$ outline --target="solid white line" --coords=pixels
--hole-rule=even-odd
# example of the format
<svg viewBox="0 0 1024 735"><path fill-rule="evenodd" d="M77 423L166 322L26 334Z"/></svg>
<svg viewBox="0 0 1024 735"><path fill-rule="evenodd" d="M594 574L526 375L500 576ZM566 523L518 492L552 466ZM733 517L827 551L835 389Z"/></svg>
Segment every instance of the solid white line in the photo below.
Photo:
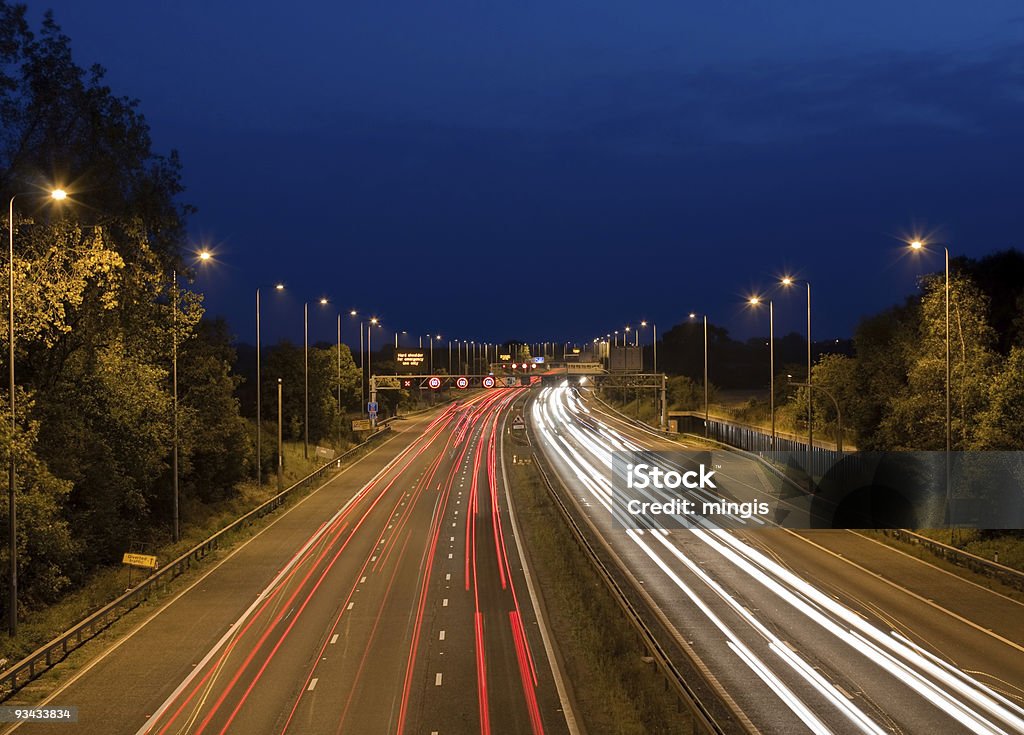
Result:
<svg viewBox="0 0 1024 735"><path fill-rule="evenodd" d="M151 714L147 722L135 734L142 735L163 715L173 702L195 678L203 667L234 634L241 624L298 561L309 547L313 545L349 506L363 495L366 489L391 470L401 457L401 453L391 460L354 494L346 502L328 521L321 525L249 607L229 628L222 637L156 711ZM246 546L351 468L359 464L359 459L322 484L240 546L156 612L139 626L87 666L78 674L44 700L43 704L50 701L150 622ZM369 456L397 437L398 434L380 445L365 456Z"/></svg>
<svg viewBox="0 0 1024 735"><path fill-rule="evenodd" d="M334 634L330 640L330 644L332 645L336 644L339 638L339 634Z"/></svg>
<svg viewBox="0 0 1024 735"><path fill-rule="evenodd" d="M442 685L442 673L438 672L440 673L436 673L435 680L435 686L439 686L438 687Z"/></svg>
<svg viewBox="0 0 1024 735"><path fill-rule="evenodd" d="M313 678L310 682L309 687L308 685L307 691L313 691L315 688L318 681L318 678Z"/></svg>
<svg viewBox="0 0 1024 735"><path fill-rule="evenodd" d="M529 594L553 677L567 727L571 735L581 735L563 677L551 640L546 619L542 614L530 569L520 542L521 533L514 510L508 484L508 477L503 446L505 430L504 425L507 419L507 413L502 422L498 451L501 456L502 476L509 518L512 526L512 534L521 563Z"/></svg>
<svg viewBox="0 0 1024 735"><path fill-rule="evenodd" d="M932 600L912 591L889 579L823 546L788 529L783 529L795 537L816 548L856 568L874 578L952 618L959 622L1016 650L1024 653L1024 646L1006 638L936 603ZM886 548L895 552L906 555L902 551L877 542ZM968 580L957 577L959 580L974 584ZM867 537L861 537L873 541L875 540Z"/></svg>

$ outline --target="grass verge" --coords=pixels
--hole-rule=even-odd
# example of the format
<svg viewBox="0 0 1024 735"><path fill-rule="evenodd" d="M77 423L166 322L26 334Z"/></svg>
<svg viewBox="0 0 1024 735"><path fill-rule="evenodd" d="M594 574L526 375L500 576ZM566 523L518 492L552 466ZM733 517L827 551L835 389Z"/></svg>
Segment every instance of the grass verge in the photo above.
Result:
<svg viewBox="0 0 1024 735"><path fill-rule="evenodd" d="M985 575L951 562L921 545L894 538L880 531L859 529L858 533L893 547L938 568L952 573L966 580L1020 602L1024 602L1024 592ZM940 530L914 530L919 534L940 542L951 545L987 559L993 559L992 551L982 553L989 543L999 543L994 541L979 541L962 545L958 543L951 543L951 531L947 529ZM1006 559L1019 559L1024 551L1024 541L1010 537L1001 540L1006 544L1013 547L1009 552L1000 553L999 563L1019 569L1023 566L1008 563ZM952 540L956 542L957 536L984 533L962 529L954 529ZM998 548L1006 548L1001 543Z"/></svg>
<svg viewBox="0 0 1024 735"><path fill-rule="evenodd" d="M678 702L652 664L645 662L634 630L591 565L557 510L533 464L512 463L512 454L524 455L526 447L507 444L505 449L511 491L531 568L542 594L549 624L564 664L564 672L569 682L573 682L577 716L589 733L624 735L691 733L692 725L689 714L680 711Z"/></svg>

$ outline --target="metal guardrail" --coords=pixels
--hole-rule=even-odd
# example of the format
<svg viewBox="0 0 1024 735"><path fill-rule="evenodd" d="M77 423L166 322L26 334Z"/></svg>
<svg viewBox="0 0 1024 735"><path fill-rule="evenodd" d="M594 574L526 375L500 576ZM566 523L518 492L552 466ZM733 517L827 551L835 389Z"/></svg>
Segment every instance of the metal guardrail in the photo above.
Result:
<svg viewBox="0 0 1024 735"><path fill-rule="evenodd" d="M5 701L26 684L62 660L73 651L149 598L156 589L165 589L168 584L219 547L220 542L233 532L281 507L294 493L315 483L332 470L341 469L341 463L390 430L390 420L381 423L381 428L365 440L326 463L308 475L235 520L144 579L134 587L82 620L17 663L0 673L0 702Z"/></svg>
<svg viewBox="0 0 1024 735"><path fill-rule="evenodd" d="M937 541L906 529L885 529L881 532L892 538L923 547L932 553L954 564L995 580L1020 591L1024 591L1024 572L1006 566Z"/></svg>
<svg viewBox="0 0 1024 735"><path fill-rule="evenodd" d="M680 701L687 707L694 719L694 724L704 732L723 735L727 732L715 719L713 715L694 692L637 609L625 594L617 581L604 564L555 488L545 468L545 461L534 447L533 453L534 461L550 497L558 509L560 514L596 572L603 581L625 616L636 632L669 686L675 690Z"/></svg>

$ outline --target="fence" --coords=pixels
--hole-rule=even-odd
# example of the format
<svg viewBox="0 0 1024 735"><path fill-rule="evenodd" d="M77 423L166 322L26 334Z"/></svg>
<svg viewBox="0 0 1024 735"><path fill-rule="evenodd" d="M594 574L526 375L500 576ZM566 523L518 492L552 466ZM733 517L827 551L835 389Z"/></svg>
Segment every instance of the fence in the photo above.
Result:
<svg viewBox="0 0 1024 735"><path fill-rule="evenodd" d="M678 429L680 433L687 433L705 437L758 455L766 459L772 459L772 453L793 453L795 459L800 461L803 469L807 471L806 454L808 443L777 434L773 439L771 434L755 427L710 418L706 423L702 414L683 412L673 412L671 418L678 421ZM837 464L839 459L849 455L816 445L812 449L809 475L818 480Z"/></svg>
<svg viewBox="0 0 1024 735"><path fill-rule="evenodd" d="M341 468L342 463L390 430L390 425L385 425L361 443L348 450L215 533L143 580L139 584L76 624L17 663L0 673L0 701L5 701L20 688L63 659L71 652L148 599L152 592L162 589L177 577L202 560L232 533L272 512L284 504L293 495L316 484L328 473Z"/></svg>
<svg viewBox="0 0 1024 735"><path fill-rule="evenodd" d="M1017 590L1024 591L1024 572L1022 572L937 541L905 529L887 529L882 531L885 535L914 545L918 545L932 553L954 564L995 580Z"/></svg>

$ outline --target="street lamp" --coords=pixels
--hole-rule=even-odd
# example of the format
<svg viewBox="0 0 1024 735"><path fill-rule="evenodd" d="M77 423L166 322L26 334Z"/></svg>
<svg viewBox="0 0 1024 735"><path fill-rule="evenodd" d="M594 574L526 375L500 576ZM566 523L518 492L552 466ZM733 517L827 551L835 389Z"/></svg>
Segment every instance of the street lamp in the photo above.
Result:
<svg viewBox="0 0 1024 735"><path fill-rule="evenodd" d="M9 318L9 396L11 424L9 471L9 632L12 637L17 634L17 544L16 501L15 497L16 477L15 444L16 426L15 403L15 364L14 257L14 233L13 208L14 200L20 196L28 196L36 192L21 192L11 196L9 203L9 296L8 300ZM63 201L68 197L65 190L57 188L49 191L49 196L52 201Z"/></svg>
<svg viewBox="0 0 1024 735"><path fill-rule="evenodd" d="M811 283L805 279L797 279L787 276L781 279L780 283L785 287L789 287L798 283L806 284L807 322L807 382L808 386L807 395L808 444L807 449L807 473L811 474L813 447L812 389L813 384L812 371L812 347L811 324Z"/></svg>
<svg viewBox="0 0 1024 735"><path fill-rule="evenodd" d="M179 413L177 367L178 347L177 318L179 299L177 269L172 269L172 412L173 438L172 447L173 527L173 540L176 544L180 539L179 482ZM197 253L197 259L201 262L209 262L212 258L212 253L205 250Z"/></svg>
<svg viewBox="0 0 1024 735"><path fill-rule="evenodd" d="M308 328L308 301L304 303L304 458L308 460L309 456L308 452L309 442L309 374L308 353L309 349ZM317 302L322 306L328 305L329 301L326 297L321 297ZM340 317L339 319L339 343L340 341ZM340 349L339 351L339 370L340 368Z"/></svg>
<svg viewBox="0 0 1024 735"><path fill-rule="evenodd" d="M945 418L946 440L946 520L949 521L951 496L950 473L952 436L951 427L951 388L950 333L950 299L949 250L945 244L935 243L937 247L942 247L945 255L944 266L945 325ZM915 251L927 250L928 244L918 238L908 243L909 247Z"/></svg>
<svg viewBox="0 0 1024 735"><path fill-rule="evenodd" d="M769 319L770 333L769 337L770 357L770 403L771 425L772 447L774 451L776 443L776 430L774 404L774 323L773 301L770 298L767 302L769 309ZM755 308L764 303L764 299L758 296L753 296L748 299L748 303Z"/></svg>
<svg viewBox="0 0 1024 735"><path fill-rule="evenodd" d="M705 433L707 437L709 430L709 394L708 371L708 323L707 314L703 314L703 360L704 376L703 380L704 396L704 413ZM688 318L693 319L697 318L697 313L691 312Z"/></svg>
<svg viewBox="0 0 1024 735"><path fill-rule="evenodd" d="M256 295L256 409L256 442L257 446L256 461L256 469L258 488L262 483L262 461L261 446L262 424L261 401L261 349L260 288L256 288ZM279 292L284 290L284 284L278 282L273 288Z"/></svg>

